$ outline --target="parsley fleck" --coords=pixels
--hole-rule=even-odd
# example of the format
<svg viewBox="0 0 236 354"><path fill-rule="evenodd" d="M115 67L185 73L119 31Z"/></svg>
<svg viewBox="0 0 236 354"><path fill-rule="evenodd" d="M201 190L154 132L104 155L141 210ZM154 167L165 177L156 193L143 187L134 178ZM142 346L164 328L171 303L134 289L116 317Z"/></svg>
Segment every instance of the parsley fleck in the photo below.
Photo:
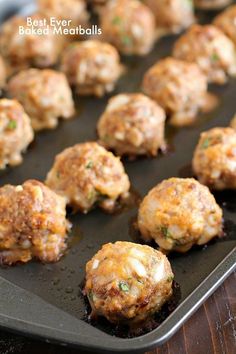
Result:
<svg viewBox="0 0 236 354"><path fill-rule="evenodd" d="M7 126L8 129L12 130L16 129L17 125L17 122L14 120L10 120Z"/></svg>
<svg viewBox="0 0 236 354"><path fill-rule="evenodd" d="M122 22L122 21L121 17L117 16L115 16L112 21L112 24L116 25L120 25Z"/></svg>
<svg viewBox="0 0 236 354"><path fill-rule="evenodd" d="M88 294L88 297L90 301L93 301L93 293L91 289Z"/></svg>
<svg viewBox="0 0 236 354"><path fill-rule="evenodd" d="M110 136L106 134L106 135L103 136L102 139L104 142L109 142L110 140Z"/></svg>
<svg viewBox="0 0 236 354"><path fill-rule="evenodd" d="M167 280L168 282L172 282L174 278L174 276L172 275L168 277Z"/></svg>
<svg viewBox="0 0 236 354"><path fill-rule="evenodd" d="M201 146L202 149L206 149L210 146L210 142L209 138L208 138L204 140Z"/></svg>
<svg viewBox="0 0 236 354"><path fill-rule="evenodd" d="M93 166L93 162L91 161L89 161L86 166L86 169L91 169Z"/></svg>
<svg viewBox="0 0 236 354"><path fill-rule="evenodd" d="M214 61L215 62L219 60L219 57L217 53L213 53L211 57L212 61Z"/></svg>
<svg viewBox="0 0 236 354"><path fill-rule="evenodd" d="M93 189L89 191L88 194L88 200L91 201L92 201L96 198L97 194L96 190L93 190Z"/></svg>
<svg viewBox="0 0 236 354"><path fill-rule="evenodd" d="M121 40L123 45L124 44L126 46L131 46L132 44L132 39L127 35L122 35Z"/></svg>
<svg viewBox="0 0 236 354"><path fill-rule="evenodd" d="M122 281L120 281L119 284L119 289L123 291L124 292L129 292L129 286L126 282Z"/></svg>
<svg viewBox="0 0 236 354"><path fill-rule="evenodd" d="M163 225L160 229L162 234L165 238L171 238L172 237L170 231L169 233L168 227L164 226Z"/></svg>

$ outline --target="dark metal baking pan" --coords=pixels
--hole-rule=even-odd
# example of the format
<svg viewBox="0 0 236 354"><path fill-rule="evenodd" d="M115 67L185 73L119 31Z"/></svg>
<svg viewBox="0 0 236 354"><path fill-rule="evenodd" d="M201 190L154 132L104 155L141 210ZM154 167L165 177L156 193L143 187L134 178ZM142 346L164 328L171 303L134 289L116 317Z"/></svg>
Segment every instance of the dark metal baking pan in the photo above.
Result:
<svg viewBox="0 0 236 354"><path fill-rule="evenodd" d="M236 265L236 192L217 193L216 198L223 208L227 235L221 240L210 243L207 247L197 248L183 255L171 255L170 259L175 275L176 280L181 289L181 299L179 305L164 321L158 328L147 334L131 339L114 336L84 321L85 305L80 293L80 285L83 281L85 264L104 243L120 240L133 240L129 231L131 222L138 212L136 206L115 215L107 215L100 210L94 210L86 215L70 215L73 226L68 253L58 263L45 265L36 262L0 269L0 327L42 339L102 352L142 352L161 344L173 335L182 324L206 299L233 270ZM201 131L217 126L227 125L236 110L235 94L236 90L236 80L222 87L211 87L220 98L219 106L214 112L200 116L198 123L191 127L177 130L167 127L168 142L171 148L169 153L153 159L139 159L135 161L125 161L125 166L131 180L133 189L143 196L160 181L171 176L188 176L193 151ZM29 178L44 179L52 164L55 155L65 148L79 142L96 139L96 123L106 104L108 97L102 99L88 98L77 98L78 115L75 119L67 122L61 122L57 129L37 134L35 141L25 155L23 165L8 169L0 173L1 186L7 183L18 184ZM141 80L144 73L156 60L169 54L176 38L170 37L160 41L149 56L142 58L133 57L123 60L129 71L120 81L114 94L123 91L130 92L139 90ZM20 10L26 13L31 10L26 5L33 6L31 1L10 1L0 1L0 15L2 19Z"/></svg>

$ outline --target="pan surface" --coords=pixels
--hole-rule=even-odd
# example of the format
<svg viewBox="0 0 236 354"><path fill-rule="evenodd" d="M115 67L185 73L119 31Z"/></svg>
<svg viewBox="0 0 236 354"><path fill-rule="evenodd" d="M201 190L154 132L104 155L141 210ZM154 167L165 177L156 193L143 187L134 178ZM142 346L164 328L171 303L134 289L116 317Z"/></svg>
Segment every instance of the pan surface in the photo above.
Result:
<svg viewBox="0 0 236 354"><path fill-rule="evenodd" d="M236 264L236 192L217 193L216 198L224 210L226 237L219 241L213 242L206 247L194 249L183 255L171 255L169 258L175 274L175 278L181 289L181 300L175 311L155 330L145 335L130 339L120 338L107 333L101 328L96 328L84 321L85 305L81 296L80 287L83 281L85 264L100 248L105 243L120 240L134 241L130 232L131 224L137 214L137 205L114 215L108 215L99 210L94 210L86 215L68 215L74 226L70 236L68 253L57 263L45 265L36 262L0 269L0 294L1 298L0 311L0 326L15 331L62 343L104 352L130 352L144 351L161 344L168 339L232 271ZM211 87L211 91L219 96L219 106L213 112L202 115L194 126L188 128L174 129L167 126L167 139L171 150L165 155L159 154L157 158L132 161L124 160L125 167L131 181L133 189L142 197L161 180L174 176L187 177L191 175L190 165L194 149L198 140L200 132L215 126L227 126L236 110L236 80L232 80L224 87ZM23 164L15 168L10 168L0 173L1 186L7 183L19 184L28 179L35 178L43 181L54 160L55 155L67 147L79 142L96 140L96 122L103 111L109 97L100 99L92 98L76 98L78 116L70 121L60 123L57 129L37 134L35 141L25 155ZM159 41L149 56L141 58L134 57L123 60L128 72L120 80L114 94L121 92L139 92L142 78L146 70L159 59L170 54L176 37L168 37ZM32 0L14 1L0 1L0 21L19 11L26 14L32 11ZM201 22L210 22L212 17L198 15Z"/></svg>

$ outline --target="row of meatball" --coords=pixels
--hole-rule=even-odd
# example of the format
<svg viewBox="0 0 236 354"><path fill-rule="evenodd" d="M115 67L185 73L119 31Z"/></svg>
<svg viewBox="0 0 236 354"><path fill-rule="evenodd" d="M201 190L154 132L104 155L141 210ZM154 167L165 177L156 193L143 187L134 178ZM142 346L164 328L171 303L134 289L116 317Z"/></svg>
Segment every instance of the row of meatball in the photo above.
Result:
<svg viewBox="0 0 236 354"><path fill-rule="evenodd" d="M234 0L194 0L194 6L199 9L207 10L216 9L220 9L230 4ZM161 0L157 2L156 0L144 0L143 2L156 14L158 13L157 9L161 7L165 9L166 7L168 10L168 6L169 6L176 9L177 8L175 4L179 4L179 1L172 0L174 1ZM93 5L96 5L103 6L108 3L112 1L113 0L87 0L87 2ZM189 0L185 0L188 1L191 3L193 1Z"/></svg>
<svg viewBox="0 0 236 354"><path fill-rule="evenodd" d="M167 33L177 33L188 27L195 22L191 1L187 0L157 1L148 0L143 3L137 0L113 0L107 2L105 9L99 14L102 32L102 39L114 45L122 54L135 54L140 55L147 54L151 49L157 37ZM11 73L30 66L42 68L51 66L57 63L61 52L68 41L72 39L70 36L54 36L52 29L49 33L40 35L19 35L19 26L27 27L27 22L25 18L20 16L16 16L5 23L1 28L0 41L0 51L7 63L8 69ZM88 20L88 15L85 2L76 0L38 0L38 12L32 16L32 21L39 21L50 16L54 16L59 19L64 19L71 20L70 26L74 26L80 24L85 24ZM205 1L205 3L210 3L210 1ZM40 26L35 25L36 28Z"/></svg>
<svg viewBox="0 0 236 354"><path fill-rule="evenodd" d="M212 25L202 26L194 25L176 42L173 53L175 58L167 58L154 65L146 74L143 81L143 91L158 102L165 110L170 117L170 123L177 125L183 125L191 123L199 110L206 109L207 101L207 82L224 83L228 75L235 75L236 69L235 48L232 42L219 29ZM93 94L100 96L113 90L115 84L122 72L119 55L115 48L106 43L92 40L74 43L63 53L61 68L67 76L70 84L76 88L79 94L88 95ZM10 94L17 99L24 105L27 112L31 116L34 128L39 129L54 127L57 123L57 118L61 116L67 118L73 114L73 109L69 90L66 86L65 80L60 75L61 89L57 86L55 91L57 76L48 71L42 72L30 70L21 72L10 81ZM236 10L236 6L232 6L214 21L235 41L235 25L233 21L233 15ZM0 87L4 86L6 73L2 59L0 59ZM33 95L42 95L44 84L46 94L40 99L29 99L31 91L35 91ZM51 101L45 96L55 90ZM66 106L66 112L61 108L62 103ZM65 92L64 102L59 102ZM47 115L41 113L48 109ZM55 105L60 107L56 112ZM30 52L22 50L23 54ZM39 122L39 114L42 118ZM26 91L25 95L20 92Z"/></svg>
<svg viewBox="0 0 236 354"><path fill-rule="evenodd" d="M128 242L107 243L86 265L86 282L84 292L88 298L92 309L92 316L104 316L113 323L127 323L131 325L143 322L159 310L172 294L172 285L174 277L170 264L166 256L160 252L148 246L135 244ZM66 200L40 182L34 180L30 180L19 186L6 185L0 189L0 223L1 227L0 248L0 257L1 263L10 265L20 261L27 262L33 257L45 262L55 262L61 257L66 248L66 238L71 225L66 219ZM162 182L150 191L141 204L138 215L138 223L141 234L145 241L155 240L162 250L186 252L195 244L201 245L222 234L222 212L208 188L193 179L187 179L171 178ZM83 178L87 175L87 183L95 183L94 174L86 174L82 176L77 192L78 196L84 185ZM103 148L96 146L100 154L106 157L106 162L113 159ZM70 149L82 150L89 147L89 142ZM96 148L90 144L90 150Z"/></svg>
<svg viewBox="0 0 236 354"><path fill-rule="evenodd" d="M85 213L97 206L109 212L114 211L116 205L129 196L130 184L129 179L119 158L95 142L86 142L66 149L56 156L54 163L46 178L46 186L39 182L30 181L21 186L14 187L8 185L0 189L1 258L3 263L11 264L19 260L24 261L34 256L46 261L58 260L65 246L65 242L68 225L66 221L66 205ZM209 189L193 179L183 179L173 178L158 184L144 199L139 209L138 222L139 228L145 241L155 240L162 249L184 252L191 248L195 243L202 244L222 233L222 213ZM231 128L214 128L209 131L202 133L194 154L193 163L193 170L201 182L214 189L236 188L236 132ZM11 137L11 129L6 121L6 133ZM37 243L38 241L43 253L37 254ZM48 257L44 245L53 256ZM55 225L62 225L58 229ZM35 245L34 236L37 241Z"/></svg>
<svg viewBox="0 0 236 354"><path fill-rule="evenodd" d="M128 54L136 54L140 55L147 54L151 49L156 38L156 32L155 17L150 9L144 4L137 0L114 0L108 2L105 9L100 13L100 20L102 32L102 39L114 45L121 53ZM66 43L74 38L70 36L59 35L55 36L52 29L47 33L43 33L39 36L35 34L27 35L19 35L19 25L27 29L27 19L20 16L16 16L5 23L1 28L0 43L0 51L7 63L9 71L18 71L23 68L32 66L42 68L48 67L57 63L61 52ZM47 17L49 22L49 17L54 16L59 19L71 20L69 27L88 24L88 17L85 1L81 0L38 0L38 12L32 15L32 21L38 21L34 27L43 30L40 21ZM194 21L193 10L190 1L175 0L170 3L169 1L161 1L159 6L155 4L156 10L150 2L150 6L154 12L163 14L157 17L161 19L159 26L159 32L178 32L186 27ZM44 24L45 29L48 25Z"/></svg>
<svg viewBox="0 0 236 354"><path fill-rule="evenodd" d="M0 99L0 117L2 128L0 136L0 168L4 169L7 165L16 165L22 162L21 154L33 140L34 134L32 127L37 130L47 127L56 127L59 117L69 118L74 111L73 103L69 87L63 74L48 70L31 69L20 73L9 82L9 92L23 104L24 108L16 100ZM106 108L99 120L97 126L99 141L103 146L121 156L135 157L141 155L156 156L159 150L165 150L166 144L164 135L166 115L164 110L155 101L140 93L118 94L110 99ZM185 108L183 102L184 94L180 96L179 103L175 99L174 95L170 96L171 90L168 94L168 86L164 86L163 92L171 104L176 103L175 108ZM171 119L176 118L180 123L180 116L182 113L186 123L186 112L176 110ZM165 59L158 63L159 68L174 59ZM175 91L177 99L180 92L176 86ZM235 117L230 125L235 128ZM197 101L197 93L201 94L196 90L195 98ZM188 85L189 81L184 84Z"/></svg>
<svg viewBox="0 0 236 354"><path fill-rule="evenodd" d="M121 322L136 323L145 320L155 312L168 300L172 293L173 272L166 256L150 247L126 242L117 242L113 244L107 244L93 257L86 267L86 284L85 291L93 310L93 315L102 315L114 323ZM10 265L20 261L27 262L33 257L45 262L55 262L61 257L66 248L66 238L71 225L66 219L65 199L61 197L40 182L33 180L28 180L22 185L17 186L7 185L0 189L0 223L1 227L0 244L0 263Z"/></svg>
<svg viewBox="0 0 236 354"><path fill-rule="evenodd" d="M191 123L195 118L198 111L206 109L207 103L207 82L224 83L228 75L235 75L236 70L235 49L233 44L219 29L212 25L203 26L194 25L176 42L173 53L174 58L167 58L160 61L147 71L143 81L143 91L156 101L166 112L170 117L170 123L177 125L183 125ZM64 77L50 71L25 70L12 78L8 87L10 95L18 99L24 106L27 112L32 118L33 125L36 130L54 127L57 123L57 118L61 116L67 118L73 115L73 105L70 92ZM67 76L70 84L76 88L79 94L88 95L93 94L100 96L113 90L115 84L122 72L119 56L115 48L106 43L92 40L73 43L63 54L61 69ZM0 87L4 85L6 77L3 62L0 58ZM222 19L229 19L228 13L235 12L236 8L235 5L215 21L221 23ZM231 21L231 33L235 32L235 26ZM55 91L50 100L46 95ZM30 94L40 96L29 99ZM57 78L62 85L56 85ZM48 110L46 115L41 113ZM60 107L64 104L65 110ZM59 107L57 112L55 106Z"/></svg>
<svg viewBox="0 0 236 354"><path fill-rule="evenodd" d="M105 9L100 12L99 19L102 32L102 39L111 43L123 54L132 54L143 55L148 53L152 48L157 36L167 33L177 33L186 28L194 22L193 7L190 1L186 0L158 1L146 1L146 4L136 0L114 0L106 2ZM0 51L13 69L18 69L26 66L47 67L55 64L65 43L72 39L71 36L54 36L52 29L49 33L38 36L36 35L19 35L19 26L27 27L27 20L22 17L18 16L11 19L4 24L1 31L0 42ZM32 16L32 21L39 21L46 17L54 16L59 19L71 20L69 27L88 24L88 20L89 16L86 9L86 4L84 0L38 0L38 12ZM36 29L40 26L36 24Z"/></svg>

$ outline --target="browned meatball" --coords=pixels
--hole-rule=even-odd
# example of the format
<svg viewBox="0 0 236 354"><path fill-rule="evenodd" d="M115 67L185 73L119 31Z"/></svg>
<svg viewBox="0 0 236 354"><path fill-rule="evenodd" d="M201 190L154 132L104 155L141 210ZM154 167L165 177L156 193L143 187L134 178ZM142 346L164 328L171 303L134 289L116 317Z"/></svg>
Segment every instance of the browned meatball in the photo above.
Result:
<svg viewBox="0 0 236 354"><path fill-rule="evenodd" d="M0 96L3 88L4 88L6 81L6 70L4 62L2 57L0 55Z"/></svg>
<svg viewBox="0 0 236 354"><path fill-rule="evenodd" d="M199 25L193 25L188 31L179 38L175 44L173 53L174 57L190 62L194 62L198 64L201 69L206 75L209 82L221 84L225 83L227 80L227 75L234 76L236 75L236 54L233 42L218 28L212 25L207 25L203 26Z"/></svg>
<svg viewBox="0 0 236 354"><path fill-rule="evenodd" d="M219 9L228 5L233 2L231 1L233 0L194 0L194 3L197 8L208 10L215 9Z"/></svg>
<svg viewBox="0 0 236 354"><path fill-rule="evenodd" d="M19 34L19 28L22 27L29 30L32 27L28 27L26 18L18 16L12 18L3 24L0 31L0 52L6 60L9 66L11 71L19 71L20 68L34 67L38 67L42 68L52 66L58 61L58 57L64 43L64 37L59 35L53 35L52 30L40 35L36 34ZM43 15L36 14L31 17L33 21L43 21L44 19ZM47 25L42 26L34 26L35 29L45 30Z"/></svg>
<svg viewBox="0 0 236 354"><path fill-rule="evenodd" d="M145 55L152 49L155 39L155 20L154 16L148 7L136 0L115 0L108 3L101 15L101 27L104 38L111 43L122 53L126 55Z"/></svg>
<svg viewBox="0 0 236 354"><path fill-rule="evenodd" d="M136 244L129 242L117 242L105 244L86 265L86 279L85 292L89 300L92 310L92 316L103 316L113 323L126 323L130 325L142 322L151 317L155 312L159 311L162 306L170 297L172 293L172 282L174 278L169 261L165 255L148 246Z"/></svg>
<svg viewBox="0 0 236 354"><path fill-rule="evenodd" d="M62 71L66 74L71 85L75 86L78 94L85 95L90 95L103 96L104 94L113 90L116 83L122 72L119 55L116 49L108 43L104 43L94 40L87 40L87 41L72 43L64 53L62 59Z"/></svg>
<svg viewBox="0 0 236 354"><path fill-rule="evenodd" d="M164 139L165 117L165 111L153 101L147 97L141 94L120 94L110 99L105 111L98 122L98 134L102 143L106 148L114 150L119 155L128 155L132 156L139 155L149 155L156 156L159 148L163 148L165 144Z"/></svg>
<svg viewBox="0 0 236 354"><path fill-rule="evenodd" d="M207 187L202 185L194 179L190 178L183 179L179 178L171 178L161 182L149 192L140 205L138 217L138 225L141 233L144 240L149 242L153 239L163 250L171 251L186 252L195 244L202 245L208 242L215 237L222 235L222 211Z"/></svg>
<svg viewBox="0 0 236 354"><path fill-rule="evenodd" d="M53 167L47 175L46 184L56 192L66 198L67 203L75 209L86 213L96 205L108 211L113 211L117 200L127 196L130 186L129 179L120 160L101 146L94 142L88 142L82 143L66 149L56 156Z"/></svg>
<svg viewBox="0 0 236 354"><path fill-rule="evenodd" d="M219 190L228 189L236 189L236 131L231 128L218 128L218 127L202 133L199 141L194 153L193 162L193 170L201 183L206 185L213 189Z"/></svg>
<svg viewBox="0 0 236 354"><path fill-rule="evenodd" d="M195 20L194 15L193 3L189 0L144 0L144 3L151 9L155 16L156 20L157 34L160 35L171 33L178 33L190 26Z"/></svg>
<svg viewBox="0 0 236 354"><path fill-rule="evenodd" d="M28 180L22 185L14 186L10 185L6 185L0 188L0 263L10 265L19 262L27 262L33 258L36 258L43 262L54 262L59 260L66 248L66 241L69 224L66 219L66 215L65 200L52 191L41 183L35 180Z"/></svg>
<svg viewBox="0 0 236 354"><path fill-rule="evenodd" d="M236 20L235 22L236 14L236 5L233 5L228 8L223 12L218 15L214 20L213 24L222 30L225 34L227 36L233 41L236 46Z"/></svg>
<svg viewBox="0 0 236 354"><path fill-rule="evenodd" d="M30 119L26 113L21 105L15 100L1 99L0 102L0 169L4 169L8 165L12 165L12 166L20 164L22 161L22 152L24 152L32 141L34 137L34 134L31 126Z"/></svg>
<svg viewBox="0 0 236 354"><path fill-rule="evenodd" d="M205 102L207 91L207 81L205 76L196 64L186 62L169 57L158 62L146 72L143 81L143 90L148 95L164 108L164 109L170 117L170 123L177 126L182 126L192 123L196 118L197 113L203 106Z"/></svg>
<svg viewBox="0 0 236 354"><path fill-rule="evenodd" d="M38 0L38 6L40 13L41 13L49 17L55 17L59 19L72 20L70 25L75 26L81 24L81 25L86 23L88 19L88 14L86 8L86 0Z"/></svg>
<svg viewBox="0 0 236 354"><path fill-rule="evenodd" d="M59 118L67 119L71 118L74 113L74 105L72 97L72 93L66 78L64 74L53 70L47 69L42 70L36 69L27 69L29 70L22 71L16 75L9 81L8 88L8 92L10 96L19 100L30 117L31 119L32 127L36 130L51 129L57 126Z"/></svg>

